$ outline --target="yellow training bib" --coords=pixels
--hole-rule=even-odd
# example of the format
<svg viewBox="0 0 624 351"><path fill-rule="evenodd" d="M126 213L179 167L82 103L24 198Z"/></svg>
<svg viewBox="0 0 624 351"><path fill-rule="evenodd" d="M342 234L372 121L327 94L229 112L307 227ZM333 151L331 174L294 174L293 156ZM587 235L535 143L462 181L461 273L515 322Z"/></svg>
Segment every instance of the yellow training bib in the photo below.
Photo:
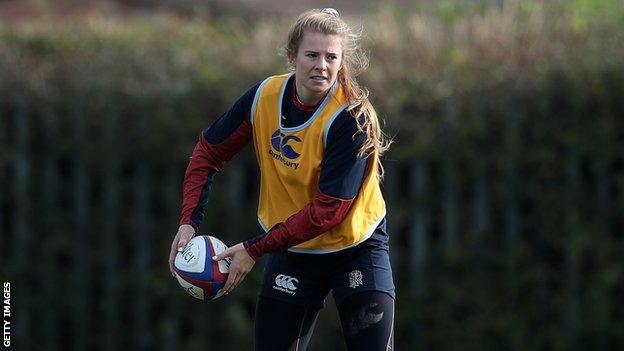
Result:
<svg viewBox="0 0 624 351"><path fill-rule="evenodd" d="M258 214L260 225L267 231L276 224L282 222L311 202L318 191L319 176L328 132L334 119L349 105L340 84L336 82L309 120L297 127L285 128L281 126L282 104L285 89L291 74L268 77L259 87L253 101L250 117L252 125L254 146L261 174ZM310 240L289 249L290 251L312 253L325 253L337 251L356 245L369 237L385 215L385 204L377 178L377 156L373 155L369 162L362 186L347 216L340 224L328 231Z"/></svg>

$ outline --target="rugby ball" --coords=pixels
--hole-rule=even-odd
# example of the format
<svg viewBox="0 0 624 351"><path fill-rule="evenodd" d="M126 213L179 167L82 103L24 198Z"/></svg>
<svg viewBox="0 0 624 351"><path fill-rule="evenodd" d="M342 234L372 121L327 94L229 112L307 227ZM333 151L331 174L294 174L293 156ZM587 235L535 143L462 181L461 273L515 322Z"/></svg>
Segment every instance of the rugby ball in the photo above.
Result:
<svg viewBox="0 0 624 351"><path fill-rule="evenodd" d="M228 277L229 269L231 258L227 258L217 262L212 260L213 256L222 252L228 247L220 240L212 236L205 235L201 235L193 238L189 241L183 251L177 253L174 264L175 268L176 278L184 290L192 296L200 300L211 299L216 299L222 296L222 289Z"/></svg>

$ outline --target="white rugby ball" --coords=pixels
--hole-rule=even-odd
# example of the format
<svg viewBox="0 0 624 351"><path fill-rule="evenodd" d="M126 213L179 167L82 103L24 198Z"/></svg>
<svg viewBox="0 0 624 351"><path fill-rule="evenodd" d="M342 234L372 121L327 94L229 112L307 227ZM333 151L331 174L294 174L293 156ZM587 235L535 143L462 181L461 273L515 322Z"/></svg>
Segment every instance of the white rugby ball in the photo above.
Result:
<svg viewBox="0 0 624 351"><path fill-rule="evenodd" d="M228 277L229 269L231 258L227 258L217 262L212 260L213 256L226 250L227 246L220 240L212 236L205 235L201 235L193 238L189 241L183 251L177 253L174 264L177 280L184 290L192 296L200 300L211 299L216 299L222 296L222 289Z"/></svg>

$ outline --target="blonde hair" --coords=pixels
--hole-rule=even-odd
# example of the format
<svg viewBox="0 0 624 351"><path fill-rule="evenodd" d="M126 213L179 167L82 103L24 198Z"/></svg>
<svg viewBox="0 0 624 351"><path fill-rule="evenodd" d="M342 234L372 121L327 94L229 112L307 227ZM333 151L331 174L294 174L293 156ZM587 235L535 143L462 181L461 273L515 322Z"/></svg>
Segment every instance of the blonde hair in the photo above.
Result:
<svg viewBox="0 0 624 351"><path fill-rule="evenodd" d="M366 134L366 139L358 153L358 157L367 156L373 154L377 155L379 170L378 176L379 180L383 180L384 170L379 159L389 148L393 141L386 136L382 131L377 113L368 98L369 94L368 90L359 86L355 77L368 68L368 56L358 47L358 42L361 37L361 31L357 33L353 32L346 22L341 19L337 11L331 8L309 10L300 15L289 31L287 42L283 50L287 57L296 56L306 30L329 35L339 35L342 40L342 66L338 73L338 81L342 86L346 97L350 105L347 109L356 121L358 130ZM292 71L292 62L289 61Z"/></svg>

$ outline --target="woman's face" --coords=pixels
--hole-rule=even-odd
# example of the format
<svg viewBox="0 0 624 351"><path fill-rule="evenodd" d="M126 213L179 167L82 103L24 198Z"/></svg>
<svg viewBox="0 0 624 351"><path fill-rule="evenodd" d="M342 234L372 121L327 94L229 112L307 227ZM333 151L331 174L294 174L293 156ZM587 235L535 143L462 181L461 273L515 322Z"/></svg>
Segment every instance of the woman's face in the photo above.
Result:
<svg viewBox="0 0 624 351"><path fill-rule="evenodd" d="M289 57L293 63L294 61L297 93L302 102L308 104L313 104L319 101L335 82L342 63L342 42L340 36L336 35L326 35L318 32L306 31L303 37L297 53L295 57Z"/></svg>

